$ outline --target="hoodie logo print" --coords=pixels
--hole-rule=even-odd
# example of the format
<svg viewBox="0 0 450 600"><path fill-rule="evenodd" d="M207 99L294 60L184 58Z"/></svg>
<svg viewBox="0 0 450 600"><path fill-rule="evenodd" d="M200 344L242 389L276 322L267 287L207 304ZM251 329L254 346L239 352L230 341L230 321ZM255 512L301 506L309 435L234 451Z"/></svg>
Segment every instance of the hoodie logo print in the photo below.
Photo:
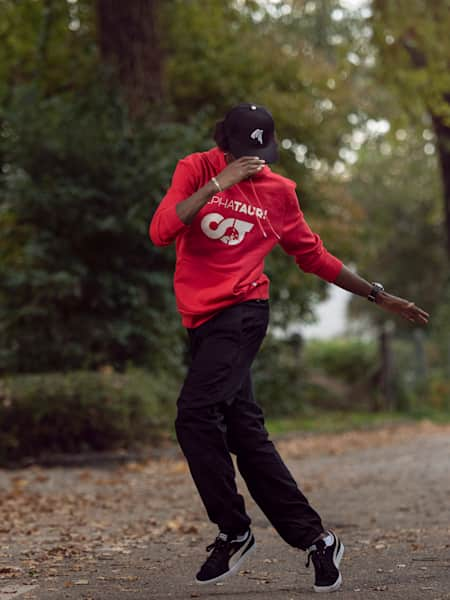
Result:
<svg viewBox="0 0 450 600"><path fill-rule="evenodd" d="M204 234L211 239L219 240L225 244L230 245L236 245L242 242L246 233L252 230L255 224L233 218L224 218L220 213L210 213L205 215L201 222L201 228Z"/></svg>
<svg viewBox="0 0 450 600"><path fill-rule="evenodd" d="M262 146L263 144L263 137L264 131L261 129L256 129L250 134L250 138L254 140L257 140Z"/></svg>

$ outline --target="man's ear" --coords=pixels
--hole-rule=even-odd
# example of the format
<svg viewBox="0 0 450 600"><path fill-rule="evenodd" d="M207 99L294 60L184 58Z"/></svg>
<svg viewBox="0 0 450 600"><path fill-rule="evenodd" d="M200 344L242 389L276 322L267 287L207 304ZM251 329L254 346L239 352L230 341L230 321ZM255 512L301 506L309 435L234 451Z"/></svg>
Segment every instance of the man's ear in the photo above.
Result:
<svg viewBox="0 0 450 600"><path fill-rule="evenodd" d="M216 122L213 138L219 148L225 152L229 150L229 146L227 137L225 133L224 125L224 121L222 120Z"/></svg>

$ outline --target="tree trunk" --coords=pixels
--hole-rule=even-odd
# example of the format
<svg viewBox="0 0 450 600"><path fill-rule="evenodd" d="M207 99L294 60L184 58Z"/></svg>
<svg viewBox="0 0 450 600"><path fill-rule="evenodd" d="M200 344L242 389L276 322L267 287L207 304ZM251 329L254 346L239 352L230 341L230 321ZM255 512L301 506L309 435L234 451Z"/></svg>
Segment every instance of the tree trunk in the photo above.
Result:
<svg viewBox="0 0 450 600"><path fill-rule="evenodd" d="M131 112L134 116L138 116L144 112L148 105L161 100L162 96L162 54L159 42L158 14L159 0L133 0L129 3L122 0L97 0L97 13L98 43L101 55L105 63L111 65L117 75L126 95Z"/></svg>
<svg viewBox="0 0 450 600"><path fill-rule="evenodd" d="M40 78L45 72L47 62L48 46L52 27L54 20L54 5L53 0L46 0L43 2L42 13L42 17L38 41L36 56L36 60L35 75L36 79Z"/></svg>
<svg viewBox="0 0 450 600"><path fill-rule="evenodd" d="M383 399L385 410L392 410L394 406L393 376L393 364L392 341L392 326L390 322L386 322L382 326L379 333L379 349L381 362L380 383L380 389Z"/></svg>
<svg viewBox="0 0 450 600"><path fill-rule="evenodd" d="M448 117L436 114L432 105L425 100L425 105L428 112L431 117L437 140L437 147L439 155L441 168L443 186L444 202L444 212L446 240L446 249L448 258L450 261L450 125L448 125ZM399 38L399 42L403 48L407 51L410 57L413 69L425 69L430 70L429 62L426 55L421 47L417 43L417 37L414 27L408 27L406 31ZM377 0L376 4L381 15L386 15L387 7L389 3L384 0ZM442 98L443 102L450 106L450 93L444 93ZM441 18L439 11L432 17L436 20ZM430 3L431 14L436 6Z"/></svg>
<svg viewBox="0 0 450 600"><path fill-rule="evenodd" d="M432 114L433 125L437 140L437 147L439 155L442 177L443 186L444 204L447 255L450 261L450 126L444 123L444 119Z"/></svg>

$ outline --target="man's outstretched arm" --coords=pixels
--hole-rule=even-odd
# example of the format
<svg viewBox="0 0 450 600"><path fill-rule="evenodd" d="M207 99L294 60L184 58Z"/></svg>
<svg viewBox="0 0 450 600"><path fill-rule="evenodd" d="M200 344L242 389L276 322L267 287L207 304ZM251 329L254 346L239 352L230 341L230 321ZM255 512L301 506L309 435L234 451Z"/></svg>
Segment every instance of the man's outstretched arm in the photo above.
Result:
<svg viewBox="0 0 450 600"><path fill-rule="evenodd" d="M325 248L319 235L311 230L304 217L293 188L288 198L287 212L280 244L287 253L294 256L298 265L303 271L313 273L321 278L342 288L354 294L367 298L373 287L370 283L346 267L343 262L332 254ZM376 304L387 311L395 313L412 322L426 324L430 315L412 302L390 294L385 291L379 291L375 298Z"/></svg>
<svg viewBox="0 0 450 600"><path fill-rule="evenodd" d="M412 322L423 324L428 323L429 314L421 308L417 307L414 303L402 298L392 295L385 291L381 291L377 293L375 301L377 305L386 310L395 313ZM367 298L373 285L343 265L337 277L332 283L354 294L362 296Z"/></svg>

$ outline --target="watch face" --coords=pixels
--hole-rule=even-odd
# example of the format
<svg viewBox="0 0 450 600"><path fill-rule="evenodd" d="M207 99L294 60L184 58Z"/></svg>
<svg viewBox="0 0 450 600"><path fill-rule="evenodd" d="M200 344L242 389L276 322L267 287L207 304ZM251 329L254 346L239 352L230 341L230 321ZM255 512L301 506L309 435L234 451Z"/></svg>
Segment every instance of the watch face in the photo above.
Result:
<svg viewBox="0 0 450 600"><path fill-rule="evenodd" d="M377 282L372 282L372 289L367 297L369 301L375 302L376 295L381 291L384 291L384 288L382 284Z"/></svg>

